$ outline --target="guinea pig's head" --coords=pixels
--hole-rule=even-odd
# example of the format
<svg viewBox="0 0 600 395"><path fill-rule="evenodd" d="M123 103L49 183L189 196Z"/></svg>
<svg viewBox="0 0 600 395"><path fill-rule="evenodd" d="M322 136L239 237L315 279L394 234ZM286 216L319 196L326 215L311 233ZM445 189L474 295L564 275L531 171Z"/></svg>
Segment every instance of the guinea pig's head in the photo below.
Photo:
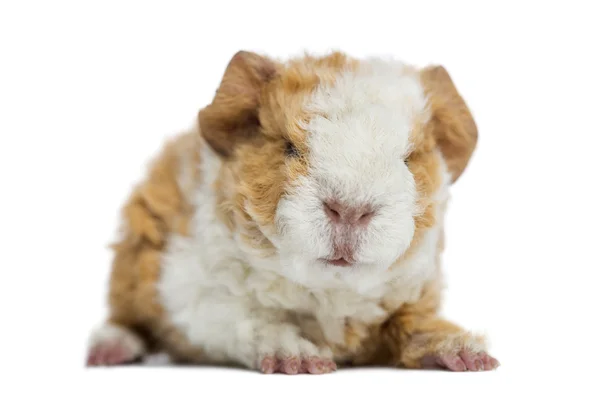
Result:
<svg viewBox="0 0 600 395"><path fill-rule="evenodd" d="M212 103L199 112L201 134L223 161L228 185L224 206L229 208L235 235L246 250L274 258L286 275L301 282L322 276L342 276L363 271L385 271L405 254L436 221L437 196L444 185L456 181L466 167L477 140L477 129L469 111L446 71L441 66L418 69L398 62L378 59L356 60L337 52L321 57L306 56L283 63L243 50L234 56L228 66Z"/></svg>

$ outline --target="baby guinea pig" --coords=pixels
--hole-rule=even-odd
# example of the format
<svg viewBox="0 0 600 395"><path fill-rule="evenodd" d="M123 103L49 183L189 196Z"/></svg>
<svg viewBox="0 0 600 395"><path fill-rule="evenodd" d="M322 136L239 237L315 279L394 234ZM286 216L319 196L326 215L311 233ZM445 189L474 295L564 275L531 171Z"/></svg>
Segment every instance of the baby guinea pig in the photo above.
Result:
<svg viewBox="0 0 600 395"><path fill-rule="evenodd" d="M241 50L230 60L212 103L200 110L196 124L166 144L124 206L121 232L114 246L107 321L91 335L87 360L89 366L132 363L155 351L167 352L174 362L239 365L266 373L328 373L340 365L385 365L409 368L440 368L455 371L492 370L499 362L487 353L485 339L437 316L442 282L439 257L443 247L443 222L449 188L461 176L477 143L477 128L466 105L443 66L416 68L393 60L352 58L338 51L322 56L306 55L284 62Z"/></svg>

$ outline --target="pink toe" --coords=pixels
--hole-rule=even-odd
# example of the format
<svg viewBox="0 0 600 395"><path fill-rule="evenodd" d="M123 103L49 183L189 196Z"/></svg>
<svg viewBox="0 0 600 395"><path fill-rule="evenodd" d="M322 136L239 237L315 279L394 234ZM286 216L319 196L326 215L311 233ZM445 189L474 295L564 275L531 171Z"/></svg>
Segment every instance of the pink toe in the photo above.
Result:
<svg viewBox="0 0 600 395"><path fill-rule="evenodd" d="M110 366L113 362L112 363L113 355L113 350L110 348L106 348L104 353L103 356L103 364L106 366Z"/></svg>
<svg viewBox="0 0 600 395"><path fill-rule="evenodd" d="M307 367L308 369L308 373L315 374L321 374L326 373L329 369L326 365L325 361L323 359L316 357L312 357L308 359Z"/></svg>
<svg viewBox="0 0 600 395"><path fill-rule="evenodd" d="M463 361L466 367L469 371L478 371L480 367L481 363L477 355L469 351L464 350L459 353L460 357Z"/></svg>
<svg viewBox="0 0 600 395"><path fill-rule="evenodd" d="M303 359L300 364L299 373L310 373L310 364L309 360L305 359Z"/></svg>
<svg viewBox="0 0 600 395"><path fill-rule="evenodd" d="M492 370L498 367L499 364L497 360L486 353L482 352L478 354L483 363L483 370Z"/></svg>
<svg viewBox="0 0 600 395"><path fill-rule="evenodd" d="M106 364L106 359L108 351L108 349L104 346L99 346L96 351L96 363L98 366L102 366Z"/></svg>
<svg viewBox="0 0 600 395"><path fill-rule="evenodd" d="M92 366L96 365L96 355L94 350L91 350L88 356L86 364L88 365L86 366Z"/></svg>
<svg viewBox="0 0 600 395"><path fill-rule="evenodd" d="M126 361L129 357L125 349L119 344L108 344L101 347L102 352L101 355L102 364L108 366L117 365L122 363Z"/></svg>
<svg viewBox="0 0 600 395"><path fill-rule="evenodd" d="M327 367L332 371L336 371L337 369L337 365L335 361L333 360L328 360Z"/></svg>
<svg viewBox="0 0 600 395"><path fill-rule="evenodd" d="M274 357L265 357L261 362L261 370L263 373L270 374L274 373L276 369L277 365L277 363Z"/></svg>
<svg viewBox="0 0 600 395"><path fill-rule="evenodd" d="M483 369L481 370L491 370L492 368L492 364L490 358L485 352L482 352L478 354L478 355L483 365Z"/></svg>
<svg viewBox="0 0 600 395"><path fill-rule="evenodd" d="M323 363L318 358L314 357L311 357L303 361L305 362L303 364L306 368L305 372L313 374L318 374L322 372L323 368Z"/></svg>
<svg viewBox="0 0 600 395"><path fill-rule="evenodd" d="M120 361L118 360L119 354L119 350L117 346L113 346L107 350L106 357L105 355L107 365L114 365L118 363Z"/></svg>
<svg viewBox="0 0 600 395"><path fill-rule="evenodd" d="M300 362L298 358L294 357L292 357L285 359L282 363L282 371L287 374L296 374L299 372L300 366Z"/></svg>
<svg viewBox="0 0 600 395"><path fill-rule="evenodd" d="M438 364L442 366L447 368L452 371L464 371L468 369L465 364L461 358L455 355L445 355L441 356L437 359Z"/></svg>
<svg viewBox="0 0 600 395"><path fill-rule="evenodd" d="M323 369L324 373L328 373L333 372L337 370L337 365L334 360L329 359L325 359L324 361L323 359Z"/></svg>
<svg viewBox="0 0 600 395"><path fill-rule="evenodd" d="M495 369L499 367L500 365L499 361L496 359L490 356L488 356L490 361L491 369Z"/></svg>
<svg viewBox="0 0 600 395"><path fill-rule="evenodd" d="M480 359L476 359L475 362L476 367L477 371L483 371L484 369L484 364L482 360Z"/></svg>

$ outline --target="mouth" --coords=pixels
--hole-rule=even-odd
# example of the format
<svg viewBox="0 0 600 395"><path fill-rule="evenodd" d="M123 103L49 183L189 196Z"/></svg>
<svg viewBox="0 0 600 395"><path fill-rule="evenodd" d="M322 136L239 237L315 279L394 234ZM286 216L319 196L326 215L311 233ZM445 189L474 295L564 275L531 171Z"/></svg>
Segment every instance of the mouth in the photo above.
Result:
<svg viewBox="0 0 600 395"><path fill-rule="evenodd" d="M334 266L343 267L351 266L353 264L352 263L342 258L338 258L340 259L326 259L322 261L326 262L326 263Z"/></svg>

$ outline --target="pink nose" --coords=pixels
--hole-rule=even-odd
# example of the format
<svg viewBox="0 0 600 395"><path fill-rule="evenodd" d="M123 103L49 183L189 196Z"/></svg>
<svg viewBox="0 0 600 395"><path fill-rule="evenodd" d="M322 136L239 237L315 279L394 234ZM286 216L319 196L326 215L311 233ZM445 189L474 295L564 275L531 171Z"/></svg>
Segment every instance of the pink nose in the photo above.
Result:
<svg viewBox="0 0 600 395"><path fill-rule="evenodd" d="M373 216L373 212L371 208L367 206L353 206L342 204L336 201L328 201L324 203L324 210L331 221L337 224L354 225L367 225Z"/></svg>

